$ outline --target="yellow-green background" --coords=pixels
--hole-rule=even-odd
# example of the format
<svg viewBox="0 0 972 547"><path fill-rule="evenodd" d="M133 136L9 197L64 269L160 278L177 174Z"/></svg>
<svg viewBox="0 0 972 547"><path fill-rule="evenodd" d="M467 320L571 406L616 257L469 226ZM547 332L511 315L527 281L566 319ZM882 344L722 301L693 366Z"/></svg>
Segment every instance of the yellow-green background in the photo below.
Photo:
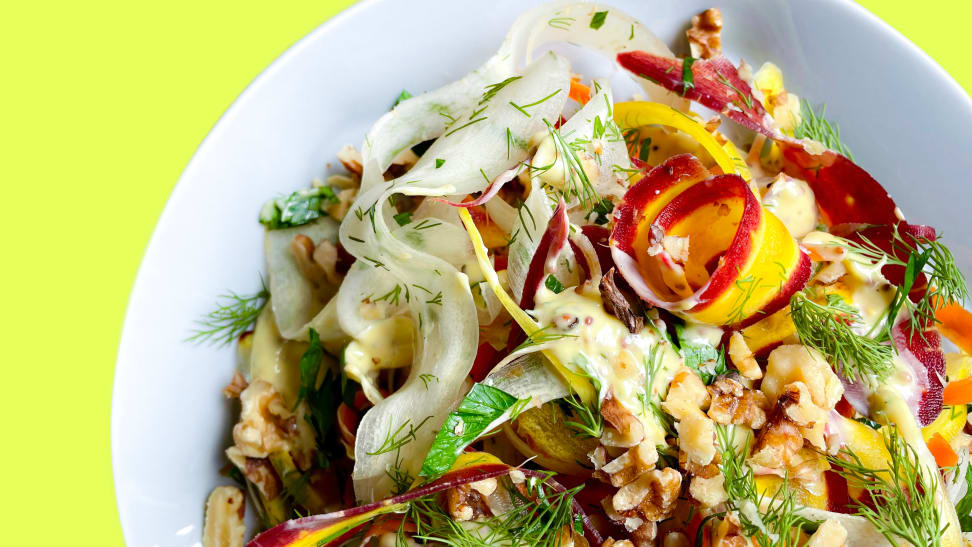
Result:
<svg viewBox="0 0 972 547"><path fill-rule="evenodd" d="M0 17L0 178L3 190L0 261L2 321L0 332L0 491L0 543L7 545L118 545L122 543L112 487L109 446L110 395L119 334L130 287L154 225L175 182L201 140L245 86L290 45L353 1L349 0L289 0L254 2L236 0L102 1L85 2L1 2ZM902 31L952 73L967 90L972 89L972 67L964 35L972 10L969 0L866 0L861 3Z"/></svg>

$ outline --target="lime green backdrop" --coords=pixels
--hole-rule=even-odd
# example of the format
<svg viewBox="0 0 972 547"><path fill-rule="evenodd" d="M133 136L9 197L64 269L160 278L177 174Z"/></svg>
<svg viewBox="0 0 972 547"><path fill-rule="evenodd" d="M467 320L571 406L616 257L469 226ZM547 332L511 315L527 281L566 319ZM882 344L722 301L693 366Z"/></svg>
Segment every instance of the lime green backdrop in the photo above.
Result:
<svg viewBox="0 0 972 547"><path fill-rule="evenodd" d="M5 196L2 215L2 285L5 289L2 325L2 365L5 376L0 395L2 496L3 545L118 545L122 543L112 487L109 446L110 396L114 361L127 298L144 249L170 191L198 144L245 86L290 45L353 1L349 0L286 0L278 2L171 0L165 3L97 0L93 2L3 2L0 11L0 174ZM952 73L967 90L972 89L972 68L962 36L972 11L969 0L866 0L861 3L902 31Z"/></svg>

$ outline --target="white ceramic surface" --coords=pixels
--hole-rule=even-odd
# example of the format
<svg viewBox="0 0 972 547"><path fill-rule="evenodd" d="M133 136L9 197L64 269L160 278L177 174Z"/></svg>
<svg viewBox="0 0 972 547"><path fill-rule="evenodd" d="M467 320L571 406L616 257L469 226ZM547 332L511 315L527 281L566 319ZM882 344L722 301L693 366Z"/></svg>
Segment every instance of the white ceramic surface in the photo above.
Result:
<svg viewBox="0 0 972 547"><path fill-rule="evenodd" d="M256 289L262 264L262 228L255 219L265 198L296 189L322 173L342 144L359 144L366 130L403 88L416 92L437 87L475 68L495 50L516 15L536 1L510 0L365 0L323 25L280 57L233 104L196 153L176 187L151 240L132 292L117 364L112 412L112 448L115 484L125 539L131 546L199 546L203 503L210 488L224 481L218 475L232 417L220 390L233 373L234 350L184 343L194 319L210 309L215 296L229 289L245 292ZM859 162L887 187L911 221L933 224L944 231L965 272L972 272L972 228L966 212L972 193L966 181L972 170L972 155L964 147L972 142L972 101L942 69L895 31L849 0L616 0L614 5L640 18L676 51L685 51L681 36L690 15L715 4L724 10L724 43L730 58L774 62L783 68L789 88L817 102L825 102Z"/></svg>

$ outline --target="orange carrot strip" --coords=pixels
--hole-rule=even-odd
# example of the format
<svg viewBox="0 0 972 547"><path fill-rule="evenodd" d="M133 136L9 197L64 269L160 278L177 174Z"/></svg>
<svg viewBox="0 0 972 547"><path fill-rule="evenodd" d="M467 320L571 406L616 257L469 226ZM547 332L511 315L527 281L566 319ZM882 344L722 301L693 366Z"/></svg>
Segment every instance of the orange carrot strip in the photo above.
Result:
<svg viewBox="0 0 972 547"><path fill-rule="evenodd" d="M958 461L958 457L956 453L945 439L939 433L935 433L926 444L931 452L940 468L955 466Z"/></svg>
<svg viewBox="0 0 972 547"><path fill-rule="evenodd" d="M569 97L583 105L590 101L590 88L576 80L571 78L569 92Z"/></svg>
<svg viewBox="0 0 972 547"><path fill-rule="evenodd" d="M972 313L966 310L959 305L953 302L938 308L936 312L936 316L941 323L938 326L941 333L967 353L972 353Z"/></svg>
<svg viewBox="0 0 972 547"><path fill-rule="evenodd" d="M949 405L964 405L972 403L972 377L950 382L944 389L943 400L944 404Z"/></svg>

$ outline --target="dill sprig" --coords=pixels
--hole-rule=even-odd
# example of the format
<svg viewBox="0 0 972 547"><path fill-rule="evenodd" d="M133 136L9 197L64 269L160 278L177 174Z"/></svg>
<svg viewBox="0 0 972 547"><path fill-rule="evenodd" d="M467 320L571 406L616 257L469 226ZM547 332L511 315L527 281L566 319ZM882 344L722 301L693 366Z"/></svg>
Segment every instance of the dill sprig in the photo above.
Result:
<svg viewBox="0 0 972 547"><path fill-rule="evenodd" d="M854 255L875 265L885 264L905 267L904 281L898 287L889 307L885 322L887 338L891 338L890 331L900 310L904 309L908 316L912 332L920 333L937 322L937 311L949 302L963 304L969 296L967 285L964 276L955 263L953 254L938 238L934 240L909 234L903 234L895 224L892 228L891 246L895 253L888 253L865 236L860 236L861 243L844 239L840 244ZM927 289L917 303L910 300L909 294L922 273L927 275ZM907 261L897 258L898 253L907 257Z"/></svg>
<svg viewBox="0 0 972 547"><path fill-rule="evenodd" d="M553 325L547 325L535 331L531 334L520 344L512 351L515 352L533 346L566 338L576 338L577 336L572 334L557 332L549 332Z"/></svg>
<svg viewBox="0 0 972 547"><path fill-rule="evenodd" d="M388 431L381 446L373 452L367 452L366 454L371 456L383 454L398 450L403 446L414 440L418 431L432 416L428 416L415 426L412 425L410 419L406 419L399 427L393 430L394 415L389 421Z"/></svg>
<svg viewBox="0 0 972 547"><path fill-rule="evenodd" d="M716 425L716 432L721 458L719 467L724 477L724 484L728 497L726 504L728 510L733 512L739 520L741 531L748 537L753 538L760 547L796 547L801 537L801 530L813 526L815 522L798 514L794 491L790 487L786 479L777 491L769 497L759 492L756 486L753 469L744 461L749 453L750 441L748 435L741 451L737 449L734 442L734 426Z"/></svg>
<svg viewBox="0 0 972 547"><path fill-rule="evenodd" d="M831 294L827 295L825 304L817 303L803 291L793 294L790 303L790 315L802 344L818 351L828 357L841 376L851 381L868 381L872 378L883 381L892 371L893 348L874 339L860 335L852 328L863 323L861 316L857 310L845 302L839 295Z"/></svg>
<svg viewBox="0 0 972 547"><path fill-rule="evenodd" d="M582 205L590 204L592 206L600 202L600 196L584 170L583 165L577 155L576 151L564 138L559 130L553 127L548 120L544 120L559 157L563 160L565 175L565 189L567 194L576 196Z"/></svg>
<svg viewBox="0 0 972 547"><path fill-rule="evenodd" d="M938 482L930 470L921 464L917 453L892 427L884 436L885 446L891 456L886 469L874 469L867 466L852 450L845 448L836 456L828 457L839 473L848 480L849 484L866 490L872 503L855 502L858 515L866 519L892 544L898 544L902 540L914 545L939 547L945 528L941 524L941 515L935 499Z"/></svg>
<svg viewBox="0 0 972 547"><path fill-rule="evenodd" d="M593 365L583 353L578 353L571 363L576 370L575 372L590 382L596 395L594 401L584 402L576 393L572 393L563 399L572 409L577 421L566 421L565 424L576 430L582 437L600 438L604 430L603 417L601 413L601 399L600 394L602 387L601 381L593 372Z"/></svg>
<svg viewBox="0 0 972 547"><path fill-rule="evenodd" d="M806 99L801 99L801 120L794 130L794 136L801 139L806 138L816 141L852 160L854 159L853 155L846 145L841 141L839 128L837 124L826 119L826 105L823 105L818 113Z"/></svg>
<svg viewBox="0 0 972 547"><path fill-rule="evenodd" d="M262 311L270 295L269 291L262 277L260 278L261 288L257 293L249 295L241 295L232 291L218 297L215 309L196 322L198 326L187 340L193 342L204 342L222 345L228 344L237 338L253 324Z"/></svg>
<svg viewBox="0 0 972 547"><path fill-rule="evenodd" d="M642 411L646 417L653 416L668 436L678 436L674 426L674 419L660 408L659 399L655 395L655 380L663 364L663 356L660 351L660 344L656 344L650 351L644 362L645 375L644 390L637 395L642 404Z"/></svg>
<svg viewBox="0 0 972 547"><path fill-rule="evenodd" d="M454 546L525 545L548 547L559 547L567 544L570 531L582 533L581 521L573 514L573 501L583 485L562 491L558 491L546 484L545 479L531 477L525 482L526 492L522 492L512 484L508 478L499 479L511 502L512 508L504 514L493 516L467 523L456 522L438 502L435 495L421 497L411 502L407 510L406 518L415 525L414 539ZM398 544L408 545L407 538L403 529L399 531Z"/></svg>

